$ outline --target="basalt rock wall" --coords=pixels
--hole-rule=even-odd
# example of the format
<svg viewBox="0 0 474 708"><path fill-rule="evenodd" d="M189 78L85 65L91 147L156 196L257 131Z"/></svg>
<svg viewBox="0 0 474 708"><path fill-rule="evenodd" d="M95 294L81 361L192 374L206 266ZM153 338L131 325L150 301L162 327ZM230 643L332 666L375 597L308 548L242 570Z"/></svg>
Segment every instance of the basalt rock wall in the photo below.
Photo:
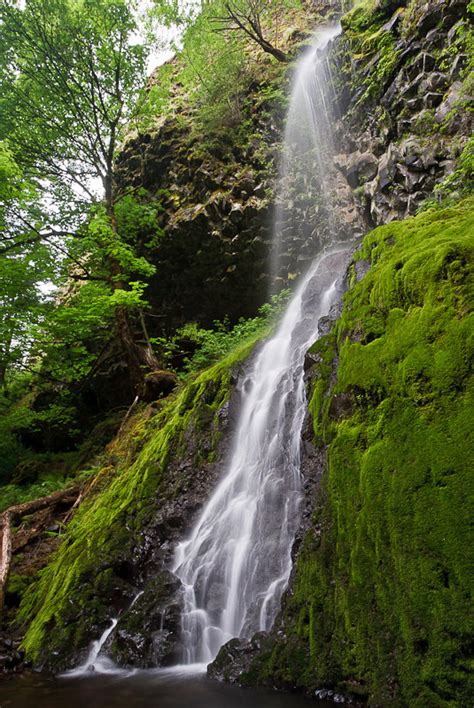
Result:
<svg viewBox="0 0 474 708"><path fill-rule="evenodd" d="M446 0L397 2L380 1L359 3L342 19L343 33L337 41L334 53L336 84L341 115L338 131L342 151L336 162L355 193L359 208L365 216L367 224L374 226L415 214L422 203L433 195L433 190L456 170L459 157L466 145L472 130L472 114L469 110L473 92L472 73L472 16L466 0Z"/></svg>

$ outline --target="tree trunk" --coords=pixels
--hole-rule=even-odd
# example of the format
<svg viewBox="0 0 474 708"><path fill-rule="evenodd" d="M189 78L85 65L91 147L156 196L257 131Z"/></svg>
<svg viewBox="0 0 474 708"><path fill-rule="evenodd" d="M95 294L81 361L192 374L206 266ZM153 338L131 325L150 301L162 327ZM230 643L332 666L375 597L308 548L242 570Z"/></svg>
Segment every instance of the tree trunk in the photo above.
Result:
<svg viewBox="0 0 474 708"><path fill-rule="evenodd" d="M143 392L144 382L146 374L155 370L160 369L160 365L150 346L143 346L136 343L130 322L129 313L126 307L117 307L115 314L115 318L117 331L127 366L130 379L136 395L141 396Z"/></svg>
<svg viewBox="0 0 474 708"><path fill-rule="evenodd" d="M138 344L135 339L128 309L124 306L118 306L115 311L115 320L118 335L127 366L131 383L136 396L142 397L144 389L145 374L160 368L160 364L148 342L145 346ZM115 210L114 194L112 178L112 170L105 180L105 194L106 208L112 230L117 239L121 238L118 232ZM119 278L121 271L121 265L111 258L110 266L113 290L127 290L127 283Z"/></svg>
<svg viewBox="0 0 474 708"><path fill-rule="evenodd" d="M258 42L262 48L264 52L271 54L275 58L279 61L283 63L288 63L289 59L288 55L284 52L275 47L265 40L262 40Z"/></svg>

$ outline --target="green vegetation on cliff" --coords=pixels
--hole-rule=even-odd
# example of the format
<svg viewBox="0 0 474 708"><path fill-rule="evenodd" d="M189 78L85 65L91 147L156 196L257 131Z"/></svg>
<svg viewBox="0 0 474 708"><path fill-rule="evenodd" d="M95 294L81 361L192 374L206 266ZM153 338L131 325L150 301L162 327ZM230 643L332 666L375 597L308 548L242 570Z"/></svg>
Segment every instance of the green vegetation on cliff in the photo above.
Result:
<svg viewBox="0 0 474 708"><path fill-rule="evenodd" d="M0 460L1 508L80 481L81 503L49 532L59 548L25 573L11 569L9 592L26 632L24 647L33 662L55 668L70 666L119 612L127 613L138 587L144 587L145 605L122 624L149 640L159 611L156 595L163 586L154 540L170 549L212 486L235 365L246 357L268 323L269 305L255 316L267 290L270 216L289 70L234 28L216 32L214 14L229 4L212 0L186 29L183 51L155 72L145 87L142 50L133 43L135 21L125 0L120 2L131 44L129 107L120 120L120 149L110 151L106 183L118 189L107 210L94 195L84 201L54 173L66 155L74 168L80 151L60 132L55 143L27 113L13 130L19 104L13 97L27 86L32 102L49 96L46 121L58 115L46 64L38 82L31 74L29 53L0 72L10 116L0 121L0 254L0 302L5 312L0 331ZM293 584L282 611L283 632L269 637L243 681L311 690L329 686L379 705L465 706L471 699L469 644L474 629L469 613L472 549L469 536L472 451L472 313L473 199L458 200L473 190L473 144L466 132L472 83L472 33L466 2L362 0L342 20L343 34L334 45L342 66L334 81L347 111L338 124L349 159L340 161L343 190L357 183L360 212L379 222L424 209L416 218L389 224L368 234L357 257L342 317L331 333L315 344L311 407L316 445L327 453L327 469L316 499L312 525L299 548ZM264 34L287 55L294 55L315 25L319 10L332 16L331 3L287 1L280 3L259 2ZM42 145L59 208L50 207L35 156ZM141 665L143 646L134 654L116 638L115 660ZM151 355L136 367L140 385L130 380L129 350ZM168 387L145 389L153 377L179 387L167 400ZM0 36L0 60L11 52L4 22ZM54 26L55 42L70 55L59 20ZM91 0L76 7L94 7L101 18L107 4ZM47 3L56 19L67 0ZM32 545L15 549L14 563L31 552ZM5 3L14 20L23 17L13 1ZM45 281L61 289L55 300L46 293ZM26 5L42 18L43 4L37 0ZM71 26L80 41L86 21ZM94 40L99 46L109 38L102 28ZM69 93L58 104L69 116ZM358 282L367 260L372 269ZM130 405L138 391L145 402ZM156 519L168 504L170 517ZM188 493L197 477L198 494ZM103 450L120 425L118 436Z"/></svg>
<svg viewBox="0 0 474 708"><path fill-rule="evenodd" d="M182 25L176 2L154 2L156 16L183 32L181 49L147 80L145 67L152 41L144 29L146 9L126 0L109 3L84 0L71 6L66 0L32 1L22 8L12 1L4 3L0 11L0 83L3 100L0 127L0 304L5 316L0 323L0 485L17 486L18 466L51 454L77 451L109 412L126 411L136 394L150 402L168 391L146 391L145 375L191 358L206 329L211 340L214 319L229 322L215 332L220 357L226 332L243 317L252 319L267 296L265 223L267 215L285 93L287 65L264 53L245 33L231 28L216 32L215 18L226 14L225 2L214 0ZM295 50L304 15L299 0L285 0L278 9L264 2L250 4L257 12L266 38L286 50ZM187 326L189 350L171 360L163 355L176 344L176 329ZM100 177L109 194L97 194L93 176ZM33 491L46 481L39 464ZM66 463L56 486L73 472ZM235 6L244 9L250 5L240 1Z"/></svg>
<svg viewBox="0 0 474 708"><path fill-rule="evenodd" d="M474 629L470 613L473 561L469 532L473 495L471 467L473 398L472 366L473 330L473 199L468 199L449 209L432 211L402 222L390 224L368 234L357 258L371 260L371 271L346 294L344 311L334 333L316 345L321 357L318 379L311 405L317 444L327 446L327 469L312 528L305 538L297 563L294 590L284 608L285 641L277 640L274 648L252 668L261 681L270 680L312 688L328 685L369 697L371 703L419 706L465 706L471 698L469 644ZM338 352L337 381L330 387L332 357Z"/></svg>
<svg viewBox="0 0 474 708"><path fill-rule="evenodd" d="M230 396L232 372L237 363L249 355L255 341L249 341L187 384L156 413L147 408L136 414L127 422L117 438L109 447L104 466L97 473L88 493L72 520L56 555L41 573L38 581L29 587L21 605L19 620L29 624L23 646L32 660L49 660L60 650L63 662L76 651L86 647L100 627L109 621L112 606L122 591L134 594L116 572L121 562L131 559L134 549L143 540L141 534L150 518L164 501L180 494L180 488L187 483L185 479L172 484L166 475L169 462L179 460L194 432L203 430L202 439L193 451L195 465L213 461L220 436L216 415Z"/></svg>

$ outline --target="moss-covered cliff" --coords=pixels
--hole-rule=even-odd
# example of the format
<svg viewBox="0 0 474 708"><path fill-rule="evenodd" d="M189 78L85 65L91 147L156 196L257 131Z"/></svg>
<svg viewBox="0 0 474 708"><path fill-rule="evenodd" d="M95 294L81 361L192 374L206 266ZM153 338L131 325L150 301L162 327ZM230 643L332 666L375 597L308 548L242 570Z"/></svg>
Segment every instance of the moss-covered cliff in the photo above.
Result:
<svg viewBox="0 0 474 708"><path fill-rule="evenodd" d="M327 463L322 486L314 501L313 525L303 540L276 634L263 642L263 649L239 680L301 687L311 691L323 687L335 688L378 705L465 706L471 697L469 646L473 628L469 610L472 587L472 548L469 520L472 516L472 417L474 410L472 379L473 288L472 271L474 220L471 198L454 207L384 226L368 234L357 256L360 274L364 260L370 262L370 271L346 293L342 315L333 332L317 343L311 410L316 445L326 447Z"/></svg>

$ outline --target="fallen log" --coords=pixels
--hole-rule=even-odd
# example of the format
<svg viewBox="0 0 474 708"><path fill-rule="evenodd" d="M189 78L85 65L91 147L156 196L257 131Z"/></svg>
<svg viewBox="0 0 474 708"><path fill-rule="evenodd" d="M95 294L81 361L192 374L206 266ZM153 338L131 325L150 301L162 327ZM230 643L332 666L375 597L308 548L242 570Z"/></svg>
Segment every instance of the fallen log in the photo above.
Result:
<svg viewBox="0 0 474 708"><path fill-rule="evenodd" d="M0 612L3 608L4 596L12 558L12 526L19 520L25 516L42 510L51 507L61 504L73 505L80 495L80 488L77 484L76 486L61 490L44 497L20 504L11 506L0 515L0 531L1 535L0 556Z"/></svg>

